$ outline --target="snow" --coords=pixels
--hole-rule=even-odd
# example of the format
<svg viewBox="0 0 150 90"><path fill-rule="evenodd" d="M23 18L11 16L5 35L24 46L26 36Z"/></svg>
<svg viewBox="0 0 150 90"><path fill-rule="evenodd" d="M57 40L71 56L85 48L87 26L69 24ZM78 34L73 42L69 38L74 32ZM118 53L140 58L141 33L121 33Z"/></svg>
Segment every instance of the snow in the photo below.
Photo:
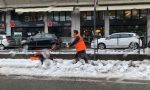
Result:
<svg viewBox="0 0 150 90"><path fill-rule="evenodd" d="M30 76L37 76L56 77L83 77L102 78L108 78L106 79L114 78L118 78L118 80L129 79L131 79L150 80L150 60L138 61L128 61L110 60L106 61L104 60L92 61L91 60L89 64L85 64L83 60L75 64L73 64L73 60L69 60L55 59L54 61L48 60L45 61L43 65L42 66L39 60L33 61L32 61L29 59L0 59L0 74L3 75L11 75Z"/></svg>
<svg viewBox="0 0 150 90"><path fill-rule="evenodd" d="M139 61L135 61L129 60L131 61L110 60L106 60L108 61L102 60L94 61L90 60L89 64L85 64L84 61L85 60L82 60L74 65L74 59L72 60L70 60L56 59L52 61L47 59L46 60L42 66L40 60L32 61L29 59L0 59L0 75L11 75L30 76L37 76L56 77L83 77L102 78L107 78L107 80L113 78L118 78L118 80L128 79L145 80L150 80L150 60ZM125 57L129 54L138 54L138 50L123 49L117 50L111 49L107 49L105 50L98 50L98 53L101 54L124 54L124 58ZM75 49L68 50L55 52L50 52L44 48L43 53L45 55L45 59L50 54L73 54L75 53ZM31 52L25 49L21 52L14 50L10 51L9 54L11 54L12 57L16 55L17 54L32 54L35 52ZM140 53L150 55L150 49L148 48L144 49L141 49ZM87 49L87 53L89 54L93 54L95 50L91 49ZM3 54L8 54L8 52L4 52L6 53L0 53Z"/></svg>

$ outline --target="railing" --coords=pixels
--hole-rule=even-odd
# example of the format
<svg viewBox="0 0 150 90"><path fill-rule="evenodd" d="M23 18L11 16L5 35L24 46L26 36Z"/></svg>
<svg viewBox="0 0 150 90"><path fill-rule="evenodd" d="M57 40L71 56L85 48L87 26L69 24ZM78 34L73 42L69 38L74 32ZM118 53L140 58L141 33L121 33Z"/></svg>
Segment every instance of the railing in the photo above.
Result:
<svg viewBox="0 0 150 90"><path fill-rule="evenodd" d="M42 43L37 41L36 43L35 39L36 41L35 37L33 40L31 38L30 40L26 37L12 37L13 39L11 40L15 40L15 45L13 45L11 46L10 44L10 47L16 48L20 48L18 49L23 48L23 40L28 40L32 42L32 41L35 41L35 45L31 46L34 48L35 47L44 48L45 47L50 48L51 45L45 44L47 45L42 44L44 45L40 45L38 44ZM150 49L150 36L140 36L138 39L138 43L139 47L136 49L137 53L137 54L141 54L145 53L145 50L148 46ZM71 38L67 37L69 38L62 37L64 38L61 38L62 42L60 46L62 46L58 48L60 49L64 49L64 45L67 44L69 44L71 42ZM84 38L84 42L85 41L88 48L90 48L91 42L93 39L93 37L86 37L88 38ZM4 43L3 39L1 37L0 39L0 45L3 45ZM119 37L118 39L117 37L117 44L118 46L120 42L121 42ZM101 50L97 48L96 49L97 52L101 52ZM97 39L96 37L97 41L98 43L98 39L103 38L101 37L97 37ZM41 40L46 38L40 38ZM140 42L141 39L142 42ZM123 47L122 51L124 49ZM126 48L129 49L131 48Z"/></svg>

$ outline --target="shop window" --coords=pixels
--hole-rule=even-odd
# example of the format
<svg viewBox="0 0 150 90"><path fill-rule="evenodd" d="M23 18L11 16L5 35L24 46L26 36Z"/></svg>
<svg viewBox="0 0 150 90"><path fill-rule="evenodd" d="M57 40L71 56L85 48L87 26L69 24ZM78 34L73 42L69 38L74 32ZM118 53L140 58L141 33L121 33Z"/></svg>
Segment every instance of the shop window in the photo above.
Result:
<svg viewBox="0 0 150 90"><path fill-rule="evenodd" d="M71 12L66 12L66 21L71 21Z"/></svg>
<svg viewBox="0 0 150 90"><path fill-rule="evenodd" d="M131 17L131 10L126 10L125 13L125 18L130 19Z"/></svg>
<svg viewBox="0 0 150 90"><path fill-rule="evenodd" d="M60 21L65 21L65 12L60 12Z"/></svg>
<svg viewBox="0 0 150 90"><path fill-rule="evenodd" d="M30 22L43 21L44 19L44 14L40 13L26 13L22 15L23 19L22 20L26 22Z"/></svg>
<svg viewBox="0 0 150 90"><path fill-rule="evenodd" d="M59 21L59 12L54 12L54 21Z"/></svg>
<svg viewBox="0 0 150 90"><path fill-rule="evenodd" d="M29 22L30 21L30 17L28 16L24 16L24 20L25 22Z"/></svg>
<svg viewBox="0 0 150 90"><path fill-rule="evenodd" d="M110 11L109 14L109 18L111 19L115 19L116 17L116 12L114 11Z"/></svg>
<svg viewBox="0 0 150 90"><path fill-rule="evenodd" d="M42 13L38 13L36 19L37 17L37 21L44 21L44 14Z"/></svg>
<svg viewBox="0 0 150 90"><path fill-rule="evenodd" d="M87 12L87 15L86 20L92 20L92 12Z"/></svg>
<svg viewBox="0 0 150 90"><path fill-rule="evenodd" d="M139 19L139 10L132 10L132 18L135 19Z"/></svg>
<svg viewBox="0 0 150 90"><path fill-rule="evenodd" d="M99 12L99 10L96 14L96 19L99 20L104 20L104 12Z"/></svg>
<svg viewBox="0 0 150 90"><path fill-rule="evenodd" d="M87 17L86 12L81 12L81 19L82 21L86 20L86 15Z"/></svg>
<svg viewBox="0 0 150 90"><path fill-rule="evenodd" d="M146 18L148 11L146 10L140 10L140 18Z"/></svg>
<svg viewBox="0 0 150 90"><path fill-rule="evenodd" d="M49 12L51 13L48 13L48 20L53 21L53 12Z"/></svg>
<svg viewBox="0 0 150 90"><path fill-rule="evenodd" d="M100 19L99 12L96 12L96 19L99 20Z"/></svg>
<svg viewBox="0 0 150 90"><path fill-rule="evenodd" d="M122 11L117 11L116 14L117 14L116 19L123 19L124 17L124 12Z"/></svg>
<svg viewBox="0 0 150 90"><path fill-rule="evenodd" d="M93 18L92 12L81 12L81 20L92 20L92 16Z"/></svg>
<svg viewBox="0 0 150 90"><path fill-rule="evenodd" d="M99 14L100 20L104 20L105 14L104 16L104 12L99 12Z"/></svg>

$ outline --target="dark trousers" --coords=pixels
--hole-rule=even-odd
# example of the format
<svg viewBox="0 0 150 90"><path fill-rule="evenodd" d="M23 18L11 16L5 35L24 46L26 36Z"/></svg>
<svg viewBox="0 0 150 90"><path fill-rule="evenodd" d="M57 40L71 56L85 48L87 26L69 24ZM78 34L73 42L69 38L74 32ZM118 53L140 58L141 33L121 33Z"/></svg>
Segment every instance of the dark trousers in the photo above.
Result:
<svg viewBox="0 0 150 90"><path fill-rule="evenodd" d="M85 60L85 63L88 63L87 55L85 50L77 52L75 56L76 62L77 63L80 59L81 58Z"/></svg>

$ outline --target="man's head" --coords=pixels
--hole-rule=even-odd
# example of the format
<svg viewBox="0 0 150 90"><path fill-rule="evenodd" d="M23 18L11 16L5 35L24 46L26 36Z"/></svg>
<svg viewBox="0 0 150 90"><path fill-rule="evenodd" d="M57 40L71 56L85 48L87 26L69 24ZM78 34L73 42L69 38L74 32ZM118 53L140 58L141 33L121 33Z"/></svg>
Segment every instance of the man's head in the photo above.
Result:
<svg viewBox="0 0 150 90"><path fill-rule="evenodd" d="M73 36L76 36L78 34L78 30L74 30L73 32Z"/></svg>

